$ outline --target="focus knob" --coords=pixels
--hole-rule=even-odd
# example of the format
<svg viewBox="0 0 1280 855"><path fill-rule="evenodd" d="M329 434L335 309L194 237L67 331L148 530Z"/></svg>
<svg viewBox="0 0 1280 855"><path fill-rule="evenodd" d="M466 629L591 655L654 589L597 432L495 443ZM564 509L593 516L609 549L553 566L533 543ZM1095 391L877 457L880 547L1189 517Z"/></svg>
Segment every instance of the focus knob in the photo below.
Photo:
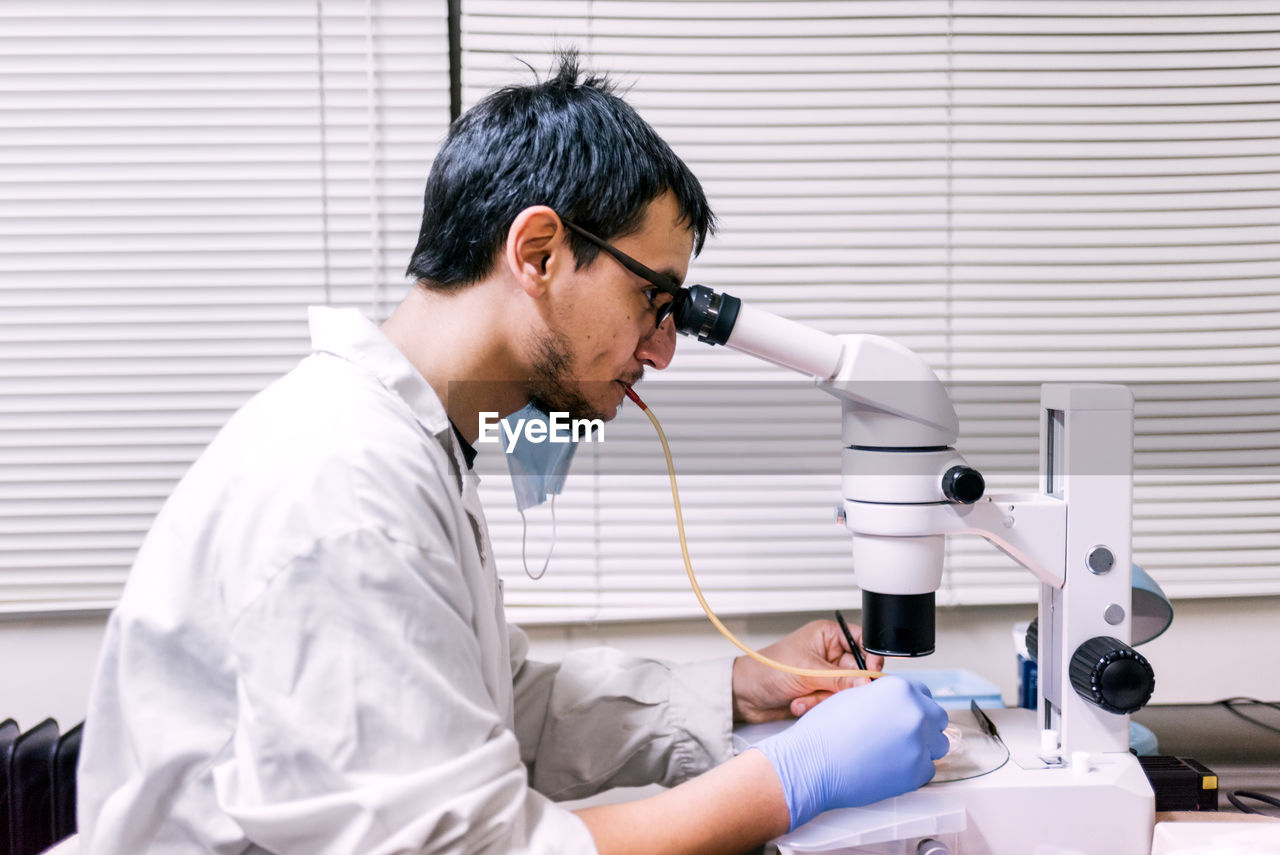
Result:
<svg viewBox="0 0 1280 855"><path fill-rule="evenodd" d="M947 470L942 477L942 491L945 496L952 501L964 504L972 504L982 498L985 490L985 481L983 477L977 470L967 466L957 465Z"/></svg>
<svg viewBox="0 0 1280 855"><path fill-rule="evenodd" d="M1123 714L1135 712L1148 702L1154 689L1154 671L1146 659L1126 644L1112 637L1100 636L1091 639L1080 646L1073 655L1069 667L1069 676L1076 693L1110 713Z"/></svg>

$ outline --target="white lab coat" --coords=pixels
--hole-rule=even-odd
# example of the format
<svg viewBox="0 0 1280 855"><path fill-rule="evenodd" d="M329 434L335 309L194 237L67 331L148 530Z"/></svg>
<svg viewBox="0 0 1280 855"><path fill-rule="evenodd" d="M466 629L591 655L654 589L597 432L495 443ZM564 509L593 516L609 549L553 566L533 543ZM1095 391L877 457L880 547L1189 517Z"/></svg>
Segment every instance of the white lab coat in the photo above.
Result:
<svg viewBox="0 0 1280 855"><path fill-rule="evenodd" d="M312 309L313 354L235 415L175 490L145 541L109 626L87 716L79 779L82 851L91 855L194 852L353 853L594 853L585 825L551 799L577 798L609 786L680 782L730 756L731 659L676 667L603 650L574 652L556 666L528 661L526 636L504 622L501 591L472 472L466 470L443 408L427 382L375 327L353 310Z"/></svg>

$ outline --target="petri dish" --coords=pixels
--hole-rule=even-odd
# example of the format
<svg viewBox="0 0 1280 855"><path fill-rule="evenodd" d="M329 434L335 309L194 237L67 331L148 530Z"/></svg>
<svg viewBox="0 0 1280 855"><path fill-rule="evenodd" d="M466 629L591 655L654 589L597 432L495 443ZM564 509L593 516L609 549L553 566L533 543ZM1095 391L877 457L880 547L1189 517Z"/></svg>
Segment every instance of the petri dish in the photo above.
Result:
<svg viewBox="0 0 1280 855"><path fill-rule="evenodd" d="M931 783L943 783L970 779L991 773L1009 761L1008 747L997 737L990 736L982 731L971 712L967 708L949 711L950 722L945 731L951 746L946 756L934 761L935 777Z"/></svg>

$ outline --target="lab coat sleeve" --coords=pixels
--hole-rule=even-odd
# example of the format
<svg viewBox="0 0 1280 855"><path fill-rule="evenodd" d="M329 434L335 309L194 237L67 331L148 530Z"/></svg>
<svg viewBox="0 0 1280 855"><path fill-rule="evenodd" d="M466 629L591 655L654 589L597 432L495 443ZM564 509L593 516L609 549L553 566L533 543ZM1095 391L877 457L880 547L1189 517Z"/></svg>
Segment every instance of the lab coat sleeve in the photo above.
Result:
<svg viewBox="0 0 1280 855"><path fill-rule="evenodd" d="M556 665L527 660L528 641L521 629L510 627L510 641L515 688L516 730L533 787L555 800L578 799L611 787L658 783L671 787L732 757L732 658L677 665L633 656L603 647L570 652Z"/></svg>
<svg viewBox="0 0 1280 855"><path fill-rule="evenodd" d="M392 853L594 853L594 843L582 821L529 788L515 735L506 727L480 676L481 651L470 625L475 609L451 553L399 541L381 532L361 530L328 539L275 574L230 627L238 681L234 751L213 771L219 805L257 845L278 855L388 855Z"/></svg>

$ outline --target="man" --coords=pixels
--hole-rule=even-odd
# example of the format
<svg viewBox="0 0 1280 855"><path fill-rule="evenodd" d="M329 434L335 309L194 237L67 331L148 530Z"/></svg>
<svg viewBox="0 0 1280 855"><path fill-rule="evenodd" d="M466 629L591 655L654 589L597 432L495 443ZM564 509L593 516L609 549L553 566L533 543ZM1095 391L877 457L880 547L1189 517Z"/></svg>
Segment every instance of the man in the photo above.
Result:
<svg viewBox="0 0 1280 855"><path fill-rule="evenodd" d="M698 181L653 131L599 79L582 79L571 55L548 82L496 92L455 123L428 180L422 233L409 271L420 281L379 331L354 312L312 310L314 354L236 414L174 492L143 546L109 629L88 715L81 762L79 818L86 853L733 852L757 845L828 807L872 801L924 784L945 747L945 715L919 690L896 677L834 694L850 681L794 678L745 660L669 665L601 650L574 653L555 666L528 661L526 638L503 621L501 591L470 465L481 412L511 413L531 402L578 417L614 417L626 387L669 363L675 347L671 324L655 325L666 295L575 234L569 222L679 282L713 223ZM833 624L817 621L768 649L793 664L827 668L853 664ZM551 801L651 781L675 787L652 799L570 813ZM798 725L756 749L731 758L730 720L759 721L804 713Z"/></svg>

